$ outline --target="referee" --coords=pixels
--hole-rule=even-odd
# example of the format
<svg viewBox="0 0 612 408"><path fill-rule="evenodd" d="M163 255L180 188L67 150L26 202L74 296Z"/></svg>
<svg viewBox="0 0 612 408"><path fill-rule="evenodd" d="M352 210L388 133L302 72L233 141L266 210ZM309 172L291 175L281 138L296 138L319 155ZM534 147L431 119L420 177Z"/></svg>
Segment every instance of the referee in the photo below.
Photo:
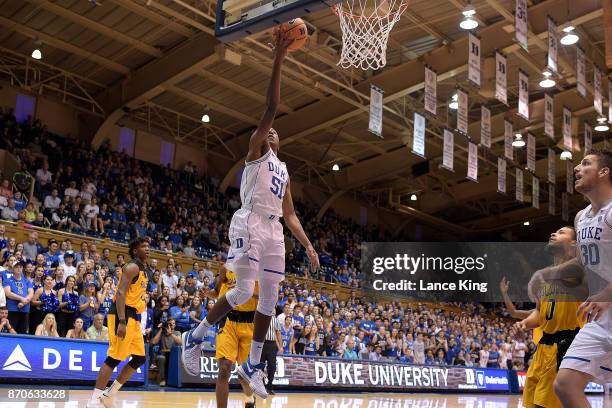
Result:
<svg viewBox="0 0 612 408"><path fill-rule="evenodd" d="M263 347L261 358L260 362L267 362L267 377L268 383L266 387L269 395L274 395L272 388L276 367L276 357L278 352L283 350L282 345L281 334L278 328L278 318L274 315L271 319L270 325L268 329Z"/></svg>

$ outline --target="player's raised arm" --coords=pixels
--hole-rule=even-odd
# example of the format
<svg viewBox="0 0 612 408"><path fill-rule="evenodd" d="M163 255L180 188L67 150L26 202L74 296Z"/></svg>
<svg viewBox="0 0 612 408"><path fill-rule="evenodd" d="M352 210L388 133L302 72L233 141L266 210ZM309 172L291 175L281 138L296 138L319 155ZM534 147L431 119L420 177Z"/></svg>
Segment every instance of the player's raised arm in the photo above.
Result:
<svg viewBox="0 0 612 408"><path fill-rule="evenodd" d="M262 153L262 146L266 145L266 142L275 117L278 106L280 102L280 91L282 63L287 53L287 47L291 43L283 39L281 30L278 30L275 40L274 59L273 63L272 76L267 91L266 108L255 132L251 135L249 143L249 150L246 160L248 162L258 159Z"/></svg>
<svg viewBox="0 0 612 408"><path fill-rule="evenodd" d="M305 248L310 261L312 270L316 270L320 267L318 255L305 233L301 224L296 214L292 199L289 180L288 182L286 192L283 198L282 209L283 207L283 216L286 225L292 233Z"/></svg>
<svg viewBox="0 0 612 408"><path fill-rule="evenodd" d="M509 284L510 282L504 276L500 284L500 291L502 295L504 302L505 306L512 317L516 319L525 319L530 316L533 310L517 310L508 294Z"/></svg>

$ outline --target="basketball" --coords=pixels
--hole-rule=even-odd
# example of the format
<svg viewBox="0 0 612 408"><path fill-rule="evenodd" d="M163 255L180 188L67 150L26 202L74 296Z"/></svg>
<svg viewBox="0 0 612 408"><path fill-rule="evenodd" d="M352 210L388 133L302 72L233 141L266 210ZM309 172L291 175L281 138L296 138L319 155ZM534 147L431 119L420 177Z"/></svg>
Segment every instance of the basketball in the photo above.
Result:
<svg viewBox="0 0 612 408"><path fill-rule="evenodd" d="M275 27L273 31L273 38L276 38L276 33L279 28L283 31L284 37L289 39L293 39L293 42L289 45L288 50L291 51L295 51L302 48L306 44L308 37L308 30L306 25L304 21L300 18L296 18L280 25Z"/></svg>

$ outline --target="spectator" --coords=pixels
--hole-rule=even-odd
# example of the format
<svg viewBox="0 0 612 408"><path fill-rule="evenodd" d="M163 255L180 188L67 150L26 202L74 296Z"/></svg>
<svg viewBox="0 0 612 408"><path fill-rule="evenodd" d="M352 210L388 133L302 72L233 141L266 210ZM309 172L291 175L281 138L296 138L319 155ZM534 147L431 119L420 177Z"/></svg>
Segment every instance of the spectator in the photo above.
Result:
<svg viewBox="0 0 612 408"><path fill-rule="evenodd" d="M176 290L179 282L178 278L175 272L174 266L168 264L167 266L166 273L162 277L163 286L169 288L170 294L170 299L176 298L177 292Z"/></svg>
<svg viewBox="0 0 612 408"><path fill-rule="evenodd" d="M4 197L7 200L13 197L13 192L10 183L11 182L7 179L3 179L1 184L0 187L0 196Z"/></svg>
<svg viewBox="0 0 612 408"><path fill-rule="evenodd" d="M64 266L64 275L63 277L64 283L68 277L73 276L76 274L77 270L75 266L73 266L74 256L75 258L73 250L69 250L64 253L62 260L63 258Z"/></svg>
<svg viewBox="0 0 612 408"><path fill-rule="evenodd" d="M31 282L22 275L23 269L23 263L20 261L14 261L12 264L12 277L3 282L4 290L7 300L7 307L9 312L8 317L11 325L18 334L28 334L28 320L30 309L30 303L33 297L33 290Z"/></svg>
<svg viewBox="0 0 612 408"><path fill-rule="evenodd" d="M103 266L106 265L111 272L115 269L115 265L112 261L110 257L110 249L108 248L104 248L102 253L102 257L99 263L99 264Z"/></svg>
<svg viewBox="0 0 612 408"><path fill-rule="evenodd" d="M44 278L44 285L35 291L32 299L31 304L38 312L35 316L32 312L30 318L30 327L39 327L39 323L38 316L44 317L46 318L50 314L54 316L54 327L56 326L55 313L59 311L60 303L57 294L53 288L55 283L56 283L51 273L47 273Z"/></svg>
<svg viewBox="0 0 612 408"><path fill-rule="evenodd" d="M53 189L52 191L51 189L51 194L46 196L44 200L44 208L47 213L47 214L51 214L54 210L58 209L61 203L61 199L58 195L58 191L57 189Z"/></svg>
<svg viewBox="0 0 612 408"><path fill-rule="evenodd" d="M38 213L35 209L33 203L29 202L28 202L25 208L25 221L28 223L32 223L36 220Z"/></svg>
<svg viewBox="0 0 612 408"><path fill-rule="evenodd" d="M195 257L195 248L193 248L193 240L188 238L186 246L183 249L183 253L187 256L191 257Z"/></svg>
<svg viewBox="0 0 612 408"><path fill-rule="evenodd" d="M37 170L35 175L38 188L42 192L48 191L52 183L52 174L49 170L49 163L45 160L42 165L42 167Z"/></svg>
<svg viewBox="0 0 612 408"><path fill-rule="evenodd" d="M27 241L23 244L24 248L24 257L29 260L35 260L38 254L43 252L42 245L39 244L38 239L38 232L32 231L28 236Z"/></svg>
<svg viewBox="0 0 612 408"><path fill-rule="evenodd" d="M105 316L99 313L94 316L94 317L92 326L88 328L86 332L87 336L90 340L103 341L108 341L108 328L103 325Z"/></svg>
<svg viewBox="0 0 612 408"><path fill-rule="evenodd" d="M27 200L23 197L21 192L17 190L14 194L15 208L18 212L21 212L25 210L27 204Z"/></svg>
<svg viewBox="0 0 612 408"><path fill-rule="evenodd" d="M175 321L176 325L176 329L181 332L184 332L190 329L190 314L188 308L185 301L185 297L181 295L178 295L175 301L175 306L170 308L170 315Z"/></svg>
<svg viewBox="0 0 612 408"><path fill-rule="evenodd" d="M79 309L79 295L76 289L76 277L72 275L66 278L65 287L58 291L58 297L60 300L60 310L57 315L59 332L62 337L65 336L68 329L74 326L74 322Z"/></svg>
<svg viewBox="0 0 612 408"><path fill-rule="evenodd" d="M0 273L0 308L5 308L6 306L6 297L3 284L4 274ZM8 309L7 311L7 317L8 315Z"/></svg>
<svg viewBox="0 0 612 408"><path fill-rule="evenodd" d="M354 340L350 339L347 344L347 348L344 352L343 358L345 359L352 360L357 360L358 356L355 350L355 344Z"/></svg>
<svg viewBox="0 0 612 408"><path fill-rule="evenodd" d="M79 300L80 304L79 308L80 316L83 321L83 330L86 331L93 322L93 317L98 311L100 305L98 300L95 295L96 287L94 282L88 281L84 286L83 292L81 295Z"/></svg>
<svg viewBox="0 0 612 408"><path fill-rule="evenodd" d="M85 207L83 211L84 218L85 224L85 228L88 230L93 230L94 232L98 232L98 220L97 218L99 214L100 210L97 204L97 200L94 196L89 203Z"/></svg>
<svg viewBox="0 0 612 408"><path fill-rule="evenodd" d="M77 317L74 321L72 329L68 330L67 335L66 333L66 338L75 339L88 340L89 338L85 330L84 329L84 322L82 318L81 317Z"/></svg>
<svg viewBox="0 0 612 408"><path fill-rule="evenodd" d="M53 337L59 337L57 329L56 319L54 313L47 313L42 322L37 326L35 334L36 336Z"/></svg>
<svg viewBox="0 0 612 408"><path fill-rule="evenodd" d="M9 198L11 199L8 199L8 206L3 208L1 212L1 215L2 219L10 221L16 221L19 219L19 215L17 210L15 207L15 201L13 198Z"/></svg>
<svg viewBox="0 0 612 408"><path fill-rule="evenodd" d="M173 318L169 318L166 323L161 322L158 326L158 330L155 336L151 340L151 345L155 346L159 344L158 351L156 354L155 361L159 371L160 382L159 383L163 388L166 384L166 380L168 372L168 364L170 360L170 352L173 346L177 346L181 345L180 331L175 330L176 324L175 320Z"/></svg>
<svg viewBox="0 0 612 408"><path fill-rule="evenodd" d="M73 198L73 199L79 196L79 191L76 187L76 181L71 181L68 186L64 191L64 196L67 197Z"/></svg>
<svg viewBox="0 0 612 408"><path fill-rule="evenodd" d="M8 309L4 306L0 305L0 334L17 334L17 332L12 327L8 318Z"/></svg>

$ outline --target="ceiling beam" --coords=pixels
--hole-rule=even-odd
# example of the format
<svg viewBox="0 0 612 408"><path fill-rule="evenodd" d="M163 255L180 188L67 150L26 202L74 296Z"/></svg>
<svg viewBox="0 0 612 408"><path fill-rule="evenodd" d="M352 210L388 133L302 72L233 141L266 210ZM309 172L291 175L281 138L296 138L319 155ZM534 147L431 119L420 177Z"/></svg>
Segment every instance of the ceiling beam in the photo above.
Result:
<svg viewBox="0 0 612 408"><path fill-rule="evenodd" d="M14 30L24 35L33 39L39 39L47 45L79 56L83 58L101 65L110 70L124 75L128 75L130 71L128 67L96 54L82 49L71 44L39 31L22 24L16 22L0 15L0 25L4 26L9 30Z"/></svg>
<svg viewBox="0 0 612 408"><path fill-rule="evenodd" d="M87 29L91 30L115 40L129 45L142 52L159 59L162 55L162 51L139 40L131 37L107 26L96 21L86 18L79 14L46 0L27 0L30 2L50 12L67 20L78 24Z"/></svg>
<svg viewBox="0 0 612 408"><path fill-rule="evenodd" d="M149 8L142 5L133 0L104 0L109 2L114 3L134 13L160 25L166 29L187 38L193 37L195 34L192 30L176 22L153 11Z"/></svg>

